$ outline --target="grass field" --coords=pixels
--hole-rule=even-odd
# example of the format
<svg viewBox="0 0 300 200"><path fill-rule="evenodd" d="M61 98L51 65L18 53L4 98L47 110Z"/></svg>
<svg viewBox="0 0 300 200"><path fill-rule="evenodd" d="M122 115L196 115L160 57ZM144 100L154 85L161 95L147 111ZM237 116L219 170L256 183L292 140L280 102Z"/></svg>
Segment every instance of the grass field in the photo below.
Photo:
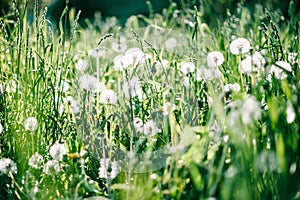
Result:
<svg viewBox="0 0 300 200"><path fill-rule="evenodd" d="M128 19L125 27L121 27L114 17L101 20L100 14L83 29L77 22L79 14L70 11L71 30L64 29L66 21L61 21L57 31L46 16L47 8L34 9L33 22L27 21L26 3L13 8L14 22L2 16L0 23L0 185L1 199L163 199L244 199L300 199L300 144L299 131L300 121L299 14L291 0L288 20L279 12L257 5L251 10L239 3L235 10L228 11L226 19L216 19L211 28L203 18L203 8L184 8L180 10L173 4L161 14L154 14L149 17L135 16Z"/></svg>

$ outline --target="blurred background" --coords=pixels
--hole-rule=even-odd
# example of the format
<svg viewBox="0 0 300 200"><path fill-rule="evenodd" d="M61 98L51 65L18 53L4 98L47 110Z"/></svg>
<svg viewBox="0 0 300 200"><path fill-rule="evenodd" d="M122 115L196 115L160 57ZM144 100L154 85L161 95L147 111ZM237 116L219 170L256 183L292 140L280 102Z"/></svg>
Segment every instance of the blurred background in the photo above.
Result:
<svg viewBox="0 0 300 200"><path fill-rule="evenodd" d="M109 16L116 16L119 20L120 24L124 25L128 17L139 14L149 16L149 8L155 13L161 13L163 9L168 7L170 5L176 3L176 7L184 11L187 7L191 8L195 5L200 6L203 15L202 17L204 21L209 24L215 22L216 18L221 19L225 19L227 10L234 12L239 2L243 2L252 12L255 7L254 5L258 3L268 7L270 11L280 9L282 12L284 17L288 19L288 9L290 0L213 0L215 1L207 0L132 0L69 0L69 8L73 8L77 11L81 10L81 13L79 23L84 24L85 19L93 20L95 12L99 11L103 19ZM37 0L40 8L47 6L48 8L48 18L56 24L59 20L61 15L66 5L66 0ZM1 7L0 11L2 18L9 10L13 1L11 0L0 0ZM35 0L30 0L28 7L32 14L32 15L28 15L29 19L33 18L33 12ZM299 2L296 0L295 3L296 10L299 14ZM15 0L21 4L26 0Z"/></svg>

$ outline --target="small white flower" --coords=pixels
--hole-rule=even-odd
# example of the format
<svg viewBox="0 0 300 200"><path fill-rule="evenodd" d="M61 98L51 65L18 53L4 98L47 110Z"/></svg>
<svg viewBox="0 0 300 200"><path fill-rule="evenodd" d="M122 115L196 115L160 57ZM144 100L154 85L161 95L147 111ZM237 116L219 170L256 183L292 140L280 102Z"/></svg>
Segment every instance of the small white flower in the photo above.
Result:
<svg viewBox="0 0 300 200"><path fill-rule="evenodd" d="M119 168L117 162L111 162L109 158L103 158L101 159L100 160L99 177L100 178L102 178L107 179L108 177L112 179L114 179L117 175L119 172Z"/></svg>
<svg viewBox="0 0 300 200"><path fill-rule="evenodd" d="M232 54L237 55L244 54L249 52L251 47L250 44L249 40L245 38L236 38L238 39L234 39L230 44L230 47L229 47Z"/></svg>
<svg viewBox="0 0 300 200"><path fill-rule="evenodd" d="M0 124L0 135L3 131L3 127L1 123Z"/></svg>
<svg viewBox="0 0 300 200"><path fill-rule="evenodd" d="M222 65L224 61L224 57L222 53L218 51L213 51L209 53L208 52L207 59L207 63L209 67L216 67Z"/></svg>
<svg viewBox="0 0 300 200"><path fill-rule="evenodd" d="M17 173L17 166L15 162L9 158L1 158L0 161L0 172L4 174L6 174L10 172Z"/></svg>
<svg viewBox="0 0 300 200"><path fill-rule="evenodd" d="M32 155L29 159L28 165L33 168L35 169L39 169L40 168L43 161L43 157L38 153L36 151L36 153Z"/></svg>
<svg viewBox="0 0 300 200"><path fill-rule="evenodd" d="M288 101L286 111L286 118L288 123L290 124L294 122L296 115L293 107L290 101Z"/></svg>
<svg viewBox="0 0 300 200"><path fill-rule="evenodd" d="M106 89L107 90L103 90L100 95L100 100L99 100L101 104L116 104L117 102L117 97L116 93L112 90Z"/></svg>
<svg viewBox="0 0 300 200"><path fill-rule="evenodd" d="M26 119L24 123L24 126L25 130L32 131L33 131L37 130L38 126L38 122L36 118L34 117L30 117Z"/></svg>
<svg viewBox="0 0 300 200"><path fill-rule="evenodd" d="M15 80L11 80L6 86L6 91L9 93L15 93L17 89L17 84Z"/></svg>
<svg viewBox="0 0 300 200"><path fill-rule="evenodd" d="M50 148L49 152L52 158L59 161L62 161L64 155L68 154L67 153L66 149L64 144L58 143L54 143L56 144L53 144Z"/></svg>
<svg viewBox="0 0 300 200"><path fill-rule="evenodd" d="M226 92L234 91L235 92L239 92L241 89L240 85L238 83L230 84L231 83L224 85L223 91Z"/></svg>
<svg viewBox="0 0 300 200"><path fill-rule="evenodd" d="M137 131L142 133L143 132L143 128L144 124L142 120L143 119L138 118L134 118L133 123L134 126Z"/></svg>
<svg viewBox="0 0 300 200"><path fill-rule="evenodd" d="M255 52L252 56L246 55L246 57L241 63L242 68L242 72L246 74L251 74L252 70L254 71L258 71L263 69L262 68L265 64L266 62L264 58L259 52Z"/></svg>
<svg viewBox="0 0 300 200"><path fill-rule="evenodd" d="M195 67L194 63L190 62L186 62L182 63L182 64L180 69L183 74L186 75L190 73L194 72L195 68Z"/></svg>
<svg viewBox="0 0 300 200"><path fill-rule="evenodd" d="M166 49L170 50L174 49L177 45L177 40L175 38L171 37L172 38L168 38L165 42L165 45Z"/></svg>
<svg viewBox="0 0 300 200"><path fill-rule="evenodd" d="M251 96L247 98L243 103L241 111L242 122L245 124L250 124L250 123L259 119L261 115L261 111L260 104L256 99L255 97Z"/></svg>
<svg viewBox="0 0 300 200"><path fill-rule="evenodd" d="M96 77L88 75L85 75L81 76L79 80L81 87L85 90L90 91L94 93L99 92L102 88L101 89L102 85L101 84Z"/></svg>
<svg viewBox="0 0 300 200"><path fill-rule="evenodd" d="M268 77L268 80L271 81L271 75L275 75L273 76L278 80L282 80L286 78L287 78L287 74L282 68L277 66L278 65L271 65L271 67L269 69L269 73L270 73Z"/></svg>
<svg viewBox="0 0 300 200"><path fill-rule="evenodd" d="M288 62L282 61L277 61L275 64L280 67L280 68L285 70L289 72L292 72L292 67L291 66Z"/></svg>
<svg viewBox="0 0 300 200"><path fill-rule="evenodd" d="M59 162L56 160L50 160L44 165L43 172L48 175L49 175L53 173L57 173L60 172L61 168Z"/></svg>
<svg viewBox="0 0 300 200"><path fill-rule="evenodd" d="M131 48L127 50L124 55L118 55L118 56L114 58L114 69L120 71L121 71L128 68L130 66L135 66L135 65L143 63L145 58L148 56L146 55L145 55L141 49L137 48Z"/></svg>
<svg viewBox="0 0 300 200"><path fill-rule="evenodd" d="M89 56L97 58L104 56L106 53L106 52L107 51L103 50L97 48L89 51Z"/></svg>
<svg viewBox="0 0 300 200"><path fill-rule="evenodd" d="M144 129L144 134L146 135L153 136L159 132L160 132L160 128L159 130L156 124L153 120L149 120L144 124L143 131Z"/></svg>
<svg viewBox="0 0 300 200"><path fill-rule="evenodd" d="M86 70L88 66L88 61L80 59L79 59L76 64L76 66L75 66L77 70L82 71Z"/></svg>

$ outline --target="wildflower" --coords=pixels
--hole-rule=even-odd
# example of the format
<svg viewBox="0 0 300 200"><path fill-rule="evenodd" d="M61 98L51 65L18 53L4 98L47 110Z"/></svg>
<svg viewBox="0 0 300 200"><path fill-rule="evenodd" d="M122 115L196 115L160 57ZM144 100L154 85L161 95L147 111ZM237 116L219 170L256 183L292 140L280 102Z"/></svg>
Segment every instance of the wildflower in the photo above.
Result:
<svg viewBox="0 0 300 200"><path fill-rule="evenodd" d="M194 72L195 68L195 67L194 63L190 62L184 62L183 64L182 62L181 68L182 69L180 69L183 74L186 75L190 73Z"/></svg>
<svg viewBox="0 0 300 200"><path fill-rule="evenodd" d="M75 66L77 70L83 71L87 69L88 65L88 61L81 59L79 59L76 64Z"/></svg>
<svg viewBox="0 0 300 200"><path fill-rule="evenodd" d="M168 38L165 42L165 45L166 49L171 50L177 46L177 41L174 37L170 37L172 38Z"/></svg>
<svg viewBox="0 0 300 200"><path fill-rule="evenodd" d="M24 126L25 130L32 131L33 131L37 130L38 126L38 122L36 118L34 117L30 117L26 119L24 123Z"/></svg>
<svg viewBox="0 0 300 200"><path fill-rule="evenodd" d="M59 161L62 161L64 155L68 154L67 153L66 149L64 144L60 143L56 143L54 144L53 144L50 148L49 152L52 158Z"/></svg>
<svg viewBox="0 0 300 200"><path fill-rule="evenodd" d="M207 59L207 63L209 67L216 67L222 65L224 61L224 57L222 53L218 51L213 51L209 53L208 52Z"/></svg>
<svg viewBox="0 0 300 200"><path fill-rule="evenodd" d="M128 68L128 67L132 65L133 66L143 62L143 59L148 56L146 55L145 55L141 49L137 48L131 48L127 50L124 55L118 55L118 56L114 58L114 69L120 71L121 71Z"/></svg>
<svg viewBox="0 0 300 200"><path fill-rule="evenodd" d="M293 123L295 119L296 115L293 107L290 101L288 101L286 111L286 119L289 124Z"/></svg>
<svg viewBox="0 0 300 200"><path fill-rule="evenodd" d="M0 161L0 172L4 174L6 174L10 172L17 173L17 166L15 162L9 158L1 158Z"/></svg>
<svg viewBox="0 0 300 200"><path fill-rule="evenodd" d="M274 64L276 65L271 65L270 70L269 68L269 73L272 75L273 74L275 78L279 80L283 80L283 79L287 78L287 76L286 72L291 72L292 70L291 65L288 63L284 61L278 61ZM270 77L269 75L269 79L270 81Z"/></svg>
<svg viewBox="0 0 300 200"><path fill-rule="evenodd" d="M132 97L139 96L137 97L142 97L142 93L143 94L140 82L138 78L134 76L132 79L127 82L124 82L123 86L123 90L125 94L125 95L127 98Z"/></svg>
<svg viewBox="0 0 300 200"><path fill-rule="evenodd" d="M108 177L114 179L117 175L119 172L119 168L117 162L111 162L109 158L104 158L100 159L100 166L98 176L99 174L99 178L103 178L107 179Z"/></svg>
<svg viewBox="0 0 300 200"><path fill-rule="evenodd" d="M106 52L104 51L106 50L101 50L97 48L89 51L89 56L97 58L104 56Z"/></svg>
<svg viewBox="0 0 300 200"><path fill-rule="evenodd" d="M56 160L50 160L44 165L43 172L48 175L49 175L53 173L53 172L56 173L60 172L61 168L59 162Z"/></svg>
<svg viewBox="0 0 300 200"><path fill-rule="evenodd" d="M143 128L144 124L142 120L143 119L138 118L134 118L133 123L133 124L135 128L138 132L143 132Z"/></svg>
<svg viewBox="0 0 300 200"><path fill-rule="evenodd" d="M246 57L245 59L241 61L242 71L244 73L249 74L253 71L259 71L264 66L266 62L264 58L259 52L255 52L252 56L246 55Z"/></svg>
<svg viewBox="0 0 300 200"><path fill-rule="evenodd" d="M3 131L3 127L1 123L0 124L0 135Z"/></svg>
<svg viewBox="0 0 300 200"><path fill-rule="evenodd" d="M17 88L17 84L15 80L11 80L8 84L7 86L6 84L6 91L10 93L15 93Z"/></svg>
<svg viewBox="0 0 300 200"><path fill-rule="evenodd" d="M38 153L36 151L36 153L32 155L29 159L28 165L33 168L36 169L40 168L43 161L43 157Z"/></svg>
<svg viewBox="0 0 300 200"><path fill-rule="evenodd" d="M232 54L237 55L244 54L249 52L251 47L250 44L249 40L248 40L245 38L236 38L238 39L234 39L230 44L230 47L229 47Z"/></svg>
<svg viewBox="0 0 300 200"><path fill-rule="evenodd" d="M115 92L113 90L105 89L107 90L103 90L100 95L100 103L103 104L116 104L117 100L117 96Z"/></svg>
<svg viewBox="0 0 300 200"><path fill-rule="evenodd" d="M237 83L229 84L231 83L224 85L223 91L226 92L234 91L235 92L239 92L241 89L240 85Z"/></svg>
<svg viewBox="0 0 300 200"><path fill-rule="evenodd" d="M90 91L94 93L99 92L102 88L103 87L96 77L88 75L85 75L81 76L79 80L81 87L85 90Z"/></svg>
<svg viewBox="0 0 300 200"><path fill-rule="evenodd" d="M275 64L281 68L289 72L292 72L292 70L291 66L288 62L282 61L277 61Z"/></svg>
<svg viewBox="0 0 300 200"><path fill-rule="evenodd" d="M242 106L241 113L242 122L245 124L250 124L250 123L259 119L261 115L261 111L260 104L256 99L255 97L251 96L244 101Z"/></svg>
<svg viewBox="0 0 300 200"><path fill-rule="evenodd" d="M146 135L148 135L153 136L159 132L160 132L160 130L157 126L155 122L152 120L148 120L144 125L143 129L143 133Z"/></svg>

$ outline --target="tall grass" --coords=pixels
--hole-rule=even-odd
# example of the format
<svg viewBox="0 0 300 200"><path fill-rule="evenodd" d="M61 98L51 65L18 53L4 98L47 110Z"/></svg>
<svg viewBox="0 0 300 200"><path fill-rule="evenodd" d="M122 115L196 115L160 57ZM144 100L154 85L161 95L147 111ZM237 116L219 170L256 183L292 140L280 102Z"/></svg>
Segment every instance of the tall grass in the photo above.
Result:
<svg viewBox="0 0 300 200"><path fill-rule="evenodd" d="M259 5L255 5L254 14L240 3L235 11L228 11L226 20L216 19L218 26L211 28L203 20L203 8L186 8L182 12L173 4L160 15L152 13L151 17L134 16L128 20L125 27L120 27L115 17L104 20L99 16L84 29L77 24L80 13L70 12L71 30L66 30L66 21L60 20L59 31L47 18L47 8L39 10L37 0L32 23L27 20L27 1L21 5L14 5L11 13L14 17L13 29L4 16L1 20L0 49L0 142L0 186L3 199L298 199L300 195L299 126L300 122L299 97L299 15L290 2L289 20L282 20L280 11L273 12ZM249 51L242 53L245 43L238 46L239 51L236 56L231 47L235 39L246 38L251 46ZM62 16L68 13L67 7Z"/></svg>

